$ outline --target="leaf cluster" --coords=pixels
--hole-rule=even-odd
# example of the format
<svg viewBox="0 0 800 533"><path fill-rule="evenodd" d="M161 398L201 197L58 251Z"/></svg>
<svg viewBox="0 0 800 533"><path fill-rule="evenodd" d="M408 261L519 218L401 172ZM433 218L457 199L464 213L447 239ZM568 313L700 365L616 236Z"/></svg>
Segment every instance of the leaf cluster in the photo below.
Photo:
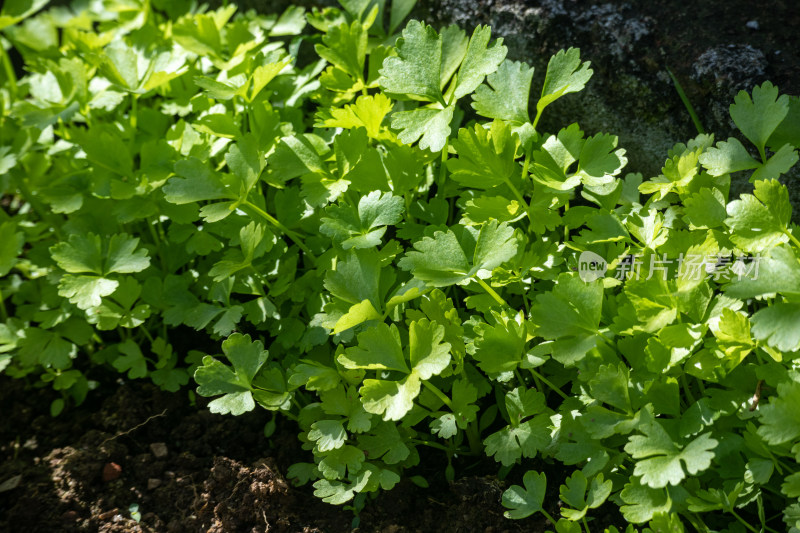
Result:
<svg viewBox="0 0 800 533"><path fill-rule="evenodd" d="M730 112L743 137L717 142L708 134L674 145L657 177L624 171L628 160L616 136L570 124L552 133L538 127L542 114L553 101L582 90L593 73L576 48L557 53L548 63L542 87L533 87L533 68L506 58L506 47L483 26L472 33L411 21L397 34L414 2L346 1L340 7L270 16L170 3L143 10L122 2L114 19L90 7L70 15L4 6L0 20L3 36L25 58L27 76L3 78L1 115L0 310L0 372L52 384L63 396L53 404L54 415L68 402L79 403L108 372L178 390L192 376L212 412L238 415L262 407L296 422L307 459L287 472L296 483L312 483L318 498L359 511L368 496L393 487L405 476L425 486L417 468L424 446L439 454L442 475L453 479L458 458L489 458L513 482L502 498L512 520L542 513L559 533L584 531L603 506L615 506L634 531L795 531L800 530L800 372L800 244L784 175L798 162L798 102L768 83L738 95ZM731 198L731 173L747 172L753 191ZM586 256L605 260L605 269L585 276ZM548 479L557 486L561 505L545 500ZM470 104L480 119L465 119Z"/></svg>

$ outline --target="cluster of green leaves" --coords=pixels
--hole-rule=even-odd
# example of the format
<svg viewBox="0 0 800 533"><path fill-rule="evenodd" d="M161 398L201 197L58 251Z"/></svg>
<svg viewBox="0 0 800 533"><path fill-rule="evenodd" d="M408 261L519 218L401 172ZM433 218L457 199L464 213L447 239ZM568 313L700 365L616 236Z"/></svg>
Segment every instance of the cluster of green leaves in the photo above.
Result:
<svg viewBox="0 0 800 533"><path fill-rule="evenodd" d="M538 124L549 103L585 87L593 72L575 48L553 55L533 94L534 68L505 58L507 50L486 26L467 32L412 21L395 36L413 1L351 0L305 14L294 7L279 17L204 11L175 3L118 4L116 13L55 9L28 19L12 9L2 13L3 37L23 55L29 75L17 81L8 68L2 91L2 194L0 367L12 377L34 376L79 401L87 392L90 374L108 367L174 390L192 373L212 412L240 414L261 406L297 422L309 460L290 467L289 478L312 486L322 500L359 510L368 496L393 487L405 476L423 487L428 482L414 472L424 446L441 455L444 475L450 479L468 461L495 460L501 476L522 480L503 494L509 519L544 514L558 533L586 531L598 507L614 505L629 524L645 524L643 531L800 531L800 243L786 186L779 179L798 162L800 100L780 94L769 82L737 97L730 114L750 146L735 138L717 142L708 134L674 146L659 176L622 173L628 159L613 134L586 134L577 123L546 133ZM608 270L581 278L580 255L605 258ZM749 176L754 192L730 199L731 174ZM561 506L544 500L549 476L559 487ZM203 353L222 338L222 356ZM187 341L189 327L204 333Z"/></svg>
<svg viewBox="0 0 800 533"><path fill-rule="evenodd" d="M5 1L1 21L4 71L0 101L0 190L4 208L0 213L0 372L38 384L49 383L62 394L51 406L55 415L69 402L80 403L108 366L132 379L145 378L172 392L187 384L205 349L240 328L269 332L275 354L294 346L303 333L306 292L295 287L315 284L305 267L314 261L313 254L304 255L306 214L296 189L284 188L282 178L264 172L267 154L275 151L281 138L310 127L302 109L319 85L316 78L325 61L299 67L296 61L306 23L303 9L291 8L279 17L246 13L235 16L234 5L209 12L197 9L193 2L111 2L52 8L29 17L47 2ZM6 50L13 46L24 62L25 76L18 80Z"/></svg>

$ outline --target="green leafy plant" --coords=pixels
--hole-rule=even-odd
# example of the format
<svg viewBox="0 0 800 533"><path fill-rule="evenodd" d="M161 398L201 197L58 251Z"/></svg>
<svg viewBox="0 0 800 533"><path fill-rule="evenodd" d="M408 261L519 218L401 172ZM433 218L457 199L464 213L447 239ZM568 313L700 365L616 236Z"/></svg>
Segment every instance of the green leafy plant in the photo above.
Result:
<svg viewBox="0 0 800 533"><path fill-rule="evenodd" d="M576 48L551 57L541 89L533 88L533 67L506 59L506 47L483 26L472 33L411 21L396 35L414 2L349 2L305 14L295 7L278 17L155 3L151 10L120 3L118 18L91 9L62 16L3 7L3 43L19 50L29 74L19 80L6 68L3 80L0 237L0 372L63 392L51 410L82 400L95 381L110 371L176 391L193 377L212 411L237 415L260 407L296 421L307 460L291 466L288 476L327 502L360 511L368 498L406 478L427 485L416 469L422 447L440 455L442 476L451 479L471 461L493 461L510 486L501 499L513 520L541 513L559 533L595 530L599 510L612 505L629 524L625 532L644 531L795 531L800 529L800 424L795 407L800 396L800 244L784 176L798 162L800 102L767 83L738 95L730 113L746 141L702 135L673 147L658 177L625 172L627 154L613 134L584 132L577 123L549 133L538 127L543 113L556 99L581 91L593 73ZM730 199L731 175L750 178L753 192ZM53 39L33 39L45 27Z"/></svg>

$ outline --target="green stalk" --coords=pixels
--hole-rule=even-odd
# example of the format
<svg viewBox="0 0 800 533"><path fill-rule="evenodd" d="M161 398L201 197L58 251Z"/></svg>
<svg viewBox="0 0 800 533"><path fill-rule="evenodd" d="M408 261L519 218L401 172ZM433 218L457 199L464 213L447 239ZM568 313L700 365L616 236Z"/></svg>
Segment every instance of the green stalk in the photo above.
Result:
<svg viewBox="0 0 800 533"><path fill-rule="evenodd" d="M543 391L544 388L541 381L539 380L538 375L539 374L533 373L534 384L536 388L536 390L541 391Z"/></svg>
<svg viewBox="0 0 800 533"><path fill-rule="evenodd" d="M522 293L523 304L525 308L526 314L529 318L531 313L530 308L530 304L527 293L529 292L525 290L525 288L524 284L521 280L519 283L522 289L521 293Z"/></svg>
<svg viewBox="0 0 800 533"><path fill-rule="evenodd" d="M541 113L544 109L539 110L537 105L537 113L532 124L534 130L536 130L537 124L541 117Z"/></svg>
<svg viewBox="0 0 800 533"><path fill-rule="evenodd" d="M163 271L166 272L166 261L165 261L161 244L161 240L158 235L155 229L154 224L147 220L145 222L150 232L157 250L157 254Z"/></svg>
<svg viewBox="0 0 800 533"><path fill-rule="evenodd" d="M534 369L529 369L533 376L538 379L550 388L565 400L569 398L563 391Z"/></svg>
<svg viewBox="0 0 800 533"><path fill-rule="evenodd" d="M672 81L678 94L689 114L694 124L696 129L699 134L704 134L705 132L700 120L687 96L678 80L669 68L665 68Z"/></svg>
<svg viewBox="0 0 800 533"><path fill-rule="evenodd" d="M754 533L760 533L757 529L752 526L739 515L735 511L734 509L730 509L730 513L743 525L750 531Z"/></svg>
<svg viewBox="0 0 800 533"><path fill-rule="evenodd" d="M5 322L8 319L8 315L6 307L4 301L4 296L2 292L2 289L0 289L0 319Z"/></svg>
<svg viewBox="0 0 800 533"><path fill-rule="evenodd" d="M139 327L151 344L151 345L155 342L154 339L150 333L144 326L143 324L139 326Z"/></svg>
<svg viewBox="0 0 800 533"><path fill-rule="evenodd" d="M246 201L242 204L250 208L278 229L291 240L308 256L312 263L316 263L316 258L307 246L302 241L302 237L298 234L285 226L274 217L265 211L249 201Z"/></svg>
<svg viewBox="0 0 800 533"><path fill-rule="evenodd" d="M444 451L448 453L452 452L451 449L441 444L435 442L419 439L413 439L415 438L409 439L410 443L428 446L437 449Z"/></svg>
<svg viewBox="0 0 800 533"><path fill-rule="evenodd" d="M408 222L413 223L416 219L410 214L410 209L413 202L413 195L410 191L404 195L405 205L406 206L405 217Z"/></svg>
<svg viewBox="0 0 800 533"><path fill-rule="evenodd" d="M4 47L0 41L0 54L2 54L2 61L6 76L8 79L12 100L15 100L18 90L16 75L5 47Z"/></svg>
<svg viewBox="0 0 800 533"><path fill-rule="evenodd" d="M527 216L529 221L528 228L530 234L530 229L533 222L533 217L530 206L524 198L520 191L514 186L510 179L506 178L505 182L511 190L517 200L525 210Z"/></svg>
<svg viewBox="0 0 800 533"><path fill-rule="evenodd" d="M582 523L585 529L586 533L591 533L585 516L582 519Z"/></svg>
<svg viewBox="0 0 800 533"><path fill-rule="evenodd" d="M786 234L794 245L796 247L800 250L800 240L799 240L790 232L788 230L784 230L784 234Z"/></svg>
<svg viewBox="0 0 800 533"><path fill-rule="evenodd" d="M452 404L450 400L443 392L430 382L426 381L422 381L422 383L425 387L436 395L447 407L452 409Z"/></svg>
<svg viewBox="0 0 800 533"><path fill-rule="evenodd" d="M599 331L596 331L597 335L604 341L605 341L608 346L613 349L615 349L615 345L613 340L603 333Z"/></svg>
<svg viewBox="0 0 800 533"><path fill-rule="evenodd" d="M524 182L528 175L528 171L530 163L532 157L533 145L531 146L525 155L521 177L523 182Z"/></svg>
<svg viewBox="0 0 800 533"><path fill-rule="evenodd" d="M699 389L702 396L705 396L705 392L706 392L704 384L702 379L698 378L695 378L695 382L697 383Z"/></svg>
<svg viewBox="0 0 800 533"><path fill-rule="evenodd" d="M133 130L133 134L135 137L135 131L137 127L138 119L138 95L134 93L131 93L131 108L129 117L130 119L130 125Z"/></svg>
<svg viewBox="0 0 800 533"><path fill-rule="evenodd" d="M685 513L684 516L700 533L708 533L710 530L708 526L704 523L700 516L694 513Z"/></svg>
<svg viewBox="0 0 800 533"><path fill-rule="evenodd" d="M685 394L689 400L692 404L696 401L690 389L688 381L686 377L685 373L681 373L681 382L683 386Z"/></svg>
<svg viewBox="0 0 800 533"><path fill-rule="evenodd" d="M554 526L557 522L553 517L542 508L540 511Z"/></svg>
<svg viewBox="0 0 800 533"><path fill-rule="evenodd" d="M762 163L766 164L767 160L765 149L761 146L756 147L758 148L759 153Z"/></svg>
<svg viewBox="0 0 800 533"><path fill-rule="evenodd" d="M502 298L484 281L476 276L474 278L495 301L501 305L508 306L507 302Z"/></svg>
<svg viewBox="0 0 800 533"><path fill-rule="evenodd" d="M438 182L438 186L439 190L443 193L444 186L446 175L446 162L448 157L449 145L449 139L447 139L443 148L441 152L441 160L439 172Z"/></svg>
<svg viewBox="0 0 800 533"><path fill-rule="evenodd" d="M466 432L471 452L476 455L480 455L482 450L482 443L481 443L477 419L471 422L468 426Z"/></svg>
<svg viewBox="0 0 800 533"><path fill-rule="evenodd" d="M447 172L446 163L448 157L449 145L449 137L446 141L441 153L441 159L438 180L437 191L437 195L446 202L448 206L447 223L450 224L453 212L453 207L451 202L447 202L444 192L445 181Z"/></svg>

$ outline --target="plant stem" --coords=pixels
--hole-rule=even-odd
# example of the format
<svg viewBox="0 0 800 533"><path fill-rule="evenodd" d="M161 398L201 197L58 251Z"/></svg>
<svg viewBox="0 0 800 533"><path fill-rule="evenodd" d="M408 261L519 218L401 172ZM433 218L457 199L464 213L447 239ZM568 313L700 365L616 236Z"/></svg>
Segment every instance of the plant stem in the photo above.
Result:
<svg viewBox="0 0 800 533"><path fill-rule="evenodd" d="M767 160L765 151L763 147L759 146L758 147L759 154L762 162L763 163L765 164Z"/></svg>
<svg viewBox="0 0 800 533"><path fill-rule="evenodd" d="M419 439L409 439L409 441L413 443L427 446L441 450L446 452L450 452L451 450L445 446L435 442Z"/></svg>
<svg viewBox="0 0 800 533"><path fill-rule="evenodd" d="M471 422L468 426L466 432L471 452L479 456L481 452L481 444L479 428L477 419Z"/></svg>
<svg viewBox="0 0 800 533"><path fill-rule="evenodd" d="M507 302L502 298L484 281L476 276L474 278L495 301L501 305L508 306Z"/></svg>
<svg viewBox="0 0 800 533"><path fill-rule="evenodd" d="M130 118L130 125L133 131L133 134L135 138L135 131L137 127L138 119L137 115L138 113L138 99L139 95L131 92L131 108L129 116Z"/></svg>
<svg viewBox="0 0 800 533"><path fill-rule="evenodd" d="M8 318L8 315L4 300L4 296L2 292L2 289L0 287L0 319L5 322Z"/></svg>
<svg viewBox="0 0 800 533"><path fill-rule="evenodd" d="M730 509L730 513L743 525L750 531L754 533L759 533L759 531L752 526L739 515L732 509Z"/></svg>
<svg viewBox="0 0 800 533"><path fill-rule="evenodd" d="M528 175L528 171L532 154L533 148L532 144L528 151L526 152L522 170L521 178L524 183Z"/></svg>
<svg viewBox="0 0 800 533"><path fill-rule="evenodd" d="M542 508L540 511L554 526L557 522L553 517Z"/></svg>
<svg viewBox="0 0 800 533"><path fill-rule="evenodd" d="M708 526L704 523L700 516L694 513L687 513L683 516L701 533L708 533L710 530Z"/></svg>
<svg viewBox="0 0 800 533"><path fill-rule="evenodd" d="M4 47L0 41L0 54L2 54L2 61L6 76L8 79L10 92L11 94L12 100L14 100L18 91L17 80L16 75L5 47Z"/></svg>
<svg viewBox="0 0 800 533"><path fill-rule="evenodd" d="M550 388L565 400L569 398L563 391L534 369L529 369L533 376L538 379Z"/></svg>
<svg viewBox="0 0 800 533"><path fill-rule="evenodd" d="M446 162L448 157L449 145L449 137L445 142L445 144L441 152L441 158L437 188L438 188L437 195L443 200L447 201L444 193L444 189L446 176ZM452 206L448 201L448 213L447 220L449 225L452 214Z"/></svg>
<svg viewBox="0 0 800 533"><path fill-rule="evenodd" d="M611 349L615 348L615 345L613 340L603 333L599 331L598 330L597 335L608 344Z"/></svg>
<svg viewBox="0 0 800 533"><path fill-rule="evenodd" d="M683 386L684 390L685 393L687 397L692 404L696 401L692 393L691 392L688 381L685 374L683 372L681 375L681 382Z"/></svg>
<svg viewBox="0 0 800 533"><path fill-rule="evenodd" d="M290 239L308 256L312 263L316 263L316 258L307 246L302 241L301 236L289 229L271 215L251 202L247 201L243 202L243 204L250 208L278 229Z"/></svg>
<svg viewBox="0 0 800 533"><path fill-rule="evenodd" d="M445 179L446 177L446 162L448 157L449 145L449 138L445 143L445 144L441 152L441 160L438 179L438 186L439 190L443 193Z"/></svg>
<svg viewBox="0 0 800 533"><path fill-rule="evenodd" d="M792 233L787 230L784 230L784 232L789 238L794 245L795 246L799 249L800 249L800 240L797 239Z"/></svg>
<svg viewBox="0 0 800 533"><path fill-rule="evenodd" d="M585 529L586 533L591 533L586 520L586 519L585 515L582 519L582 523Z"/></svg>
<svg viewBox="0 0 800 533"><path fill-rule="evenodd" d="M671 79L680 98L688 112L694 124L696 129L699 134L704 134L705 131L700 120L687 96L678 80L669 68L665 68Z"/></svg>
<svg viewBox="0 0 800 533"><path fill-rule="evenodd" d="M453 408L450 399L439 389L434 385L427 381L422 381L422 383L425 387L436 395L448 408Z"/></svg>
<svg viewBox="0 0 800 533"><path fill-rule="evenodd" d="M543 389L542 383L540 379L538 378L538 374L534 373L533 374L534 384L537 390L541 392Z"/></svg>
<svg viewBox="0 0 800 533"><path fill-rule="evenodd" d="M150 333L144 326L145 325L140 325L139 327L151 344L151 345L155 342L154 339Z"/></svg>
<svg viewBox="0 0 800 533"><path fill-rule="evenodd" d="M533 222L533 218L530 206L524 198L520 191L514 186L510 179L506 179L505 182L511 190L514 195L525 211L529 221L529 233Z"/></svg>
<svg viewBox="0 0 800 533"><path fill-rule="evenodd" d="M697 383L699 389L702 396L705 396L705 392L706 392L704 384L702 379L698 378L695 378L695 382Z"/></svg>
<svg viewBox="0 0 800 533"><path fill-rule="evenodd" d="M537 113L532 124L532 125L535 131L536 130L537 124L541 117L541 111L543 110L539 110L537 107Z"/></svg>
<svg viewBox="0 0 800 533"><path fill-rule="evenodd" d="M166 272L167 270L166 266L166 262L164 258L163 251L161 244L161 240L158 235L155 228L154 224L149 219L145 221L146 226L147 225L157 250L157 254L163 271Z"/></svg>

